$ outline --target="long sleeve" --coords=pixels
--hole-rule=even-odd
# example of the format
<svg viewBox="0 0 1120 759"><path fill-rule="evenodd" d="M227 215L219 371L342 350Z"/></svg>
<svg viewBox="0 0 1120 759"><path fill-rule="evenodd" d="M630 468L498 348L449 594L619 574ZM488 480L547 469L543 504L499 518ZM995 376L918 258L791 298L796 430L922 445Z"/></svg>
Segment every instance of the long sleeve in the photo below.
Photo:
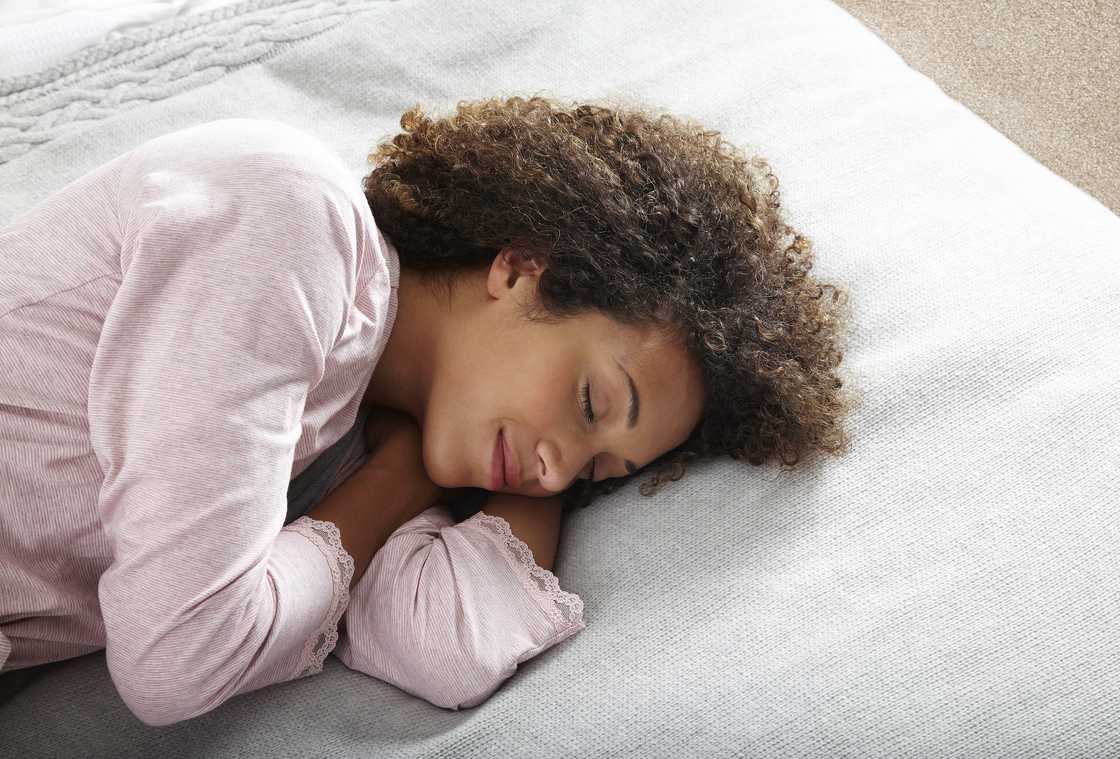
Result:
<svg viewBox="0 0 1120 759"><path fill-rule="evenodd" d="M435 705L453 710L480 705L514 673L518 665L584 629L582 599L561 589L554 574L534 562L531 549L513 534L505 518L480 512L456 525L447 506L435 505L399 527L378 552L352 592L334 653L346 666L392 684Z"/></svg>
<svg viewBox="0 0 1120 759"><path fill-rule="evenodd" d="M128 708L147 725L166 725L208 712L235 695L318 672L335 641L337 621L347 605L354 566L333 524L304 517L284 526L286 493L308 392L323 378L325 359L344 327L355 282L355 215L345 195L310 164L320 157L301 148L296 137L251 120L224 120L163 136L136 149L125 163L119 187L121 252L119 288L106 317L89 380L89 422L92 447L105 475L96 506L113 551L113 563L99 578L98 595L106 632L106 656L111 677Z"/></svg>

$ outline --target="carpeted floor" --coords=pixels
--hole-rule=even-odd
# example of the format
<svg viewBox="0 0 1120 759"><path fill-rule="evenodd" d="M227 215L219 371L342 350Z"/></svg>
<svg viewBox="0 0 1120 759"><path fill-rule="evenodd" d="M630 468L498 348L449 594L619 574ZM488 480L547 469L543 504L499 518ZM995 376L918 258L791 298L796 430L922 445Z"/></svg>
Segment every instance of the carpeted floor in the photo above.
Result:
<svg viewBox="0 0 1120 759"><path fill-rule="evenodd" d="M1034 158L1120 214L1120 2L1113 0L924 0L834 0L892 47L907 63L937 83L941 89L987 121Z"/></svg>

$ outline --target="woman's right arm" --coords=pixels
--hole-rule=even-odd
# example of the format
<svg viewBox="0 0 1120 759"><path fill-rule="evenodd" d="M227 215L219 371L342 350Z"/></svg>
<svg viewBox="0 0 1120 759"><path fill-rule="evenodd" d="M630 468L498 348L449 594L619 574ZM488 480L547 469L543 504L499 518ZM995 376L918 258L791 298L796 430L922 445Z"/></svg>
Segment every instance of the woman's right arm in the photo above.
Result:
<svg viewBox="0 0 1120 759"><path fill-rule="evenodd" d="M562 496L537 497L497 492L489 495L481 510L488 514L502 517L509 525L513 534L525 543L532 552L536 564L543 568L552 570L558 546L562 522L563 500Z"/></svg>
<svg viewBox="0 0 1120 759"><path fill-rule="evenodd" d="M103 274L119 282L104 319L88 379L89 442L104 476L95 505L112 551L112 562L96 582L109 673L125 705L148 726L168 725L211 711L234 695L319 672L347 602L353 568L334 525L305 518L283 526L285 495L307 395L323 376L325 363L347 313L357 251L348 245L359 234L349 192L321 174L322 152L279 124L236 118L214 122L162 136L132 150L119 165L120 258Z"/></svg>

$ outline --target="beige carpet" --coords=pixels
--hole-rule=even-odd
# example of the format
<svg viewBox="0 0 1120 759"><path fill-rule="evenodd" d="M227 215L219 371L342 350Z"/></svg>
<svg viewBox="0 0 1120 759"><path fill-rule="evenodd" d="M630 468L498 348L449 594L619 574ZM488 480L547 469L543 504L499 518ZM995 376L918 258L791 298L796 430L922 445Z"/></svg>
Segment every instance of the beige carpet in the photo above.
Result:
<svg viewBox="0 0 1120 759"><path fill-rule="evenodd" d="M836 0L837 4L878 35L907 62L1042 163L1120 215L1120 4L1117 0L955 0L916 2L912 0Z"/></svg>

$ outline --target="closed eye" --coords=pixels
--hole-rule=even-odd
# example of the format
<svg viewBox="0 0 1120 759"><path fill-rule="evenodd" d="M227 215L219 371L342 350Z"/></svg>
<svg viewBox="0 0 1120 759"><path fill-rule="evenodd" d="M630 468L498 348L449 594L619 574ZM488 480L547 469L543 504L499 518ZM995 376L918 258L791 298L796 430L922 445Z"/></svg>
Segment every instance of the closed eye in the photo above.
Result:
<svg viewBox="0 0 1120 759"><path fill-rule="evenodd" d="M590 383L585 383L583 394L583 405L585 416L589 424L594 424L594 414L591 402L590 393ZM595 459L593 458L591 462L591 472L588 479L594 480L595 468Z"/></svg>

